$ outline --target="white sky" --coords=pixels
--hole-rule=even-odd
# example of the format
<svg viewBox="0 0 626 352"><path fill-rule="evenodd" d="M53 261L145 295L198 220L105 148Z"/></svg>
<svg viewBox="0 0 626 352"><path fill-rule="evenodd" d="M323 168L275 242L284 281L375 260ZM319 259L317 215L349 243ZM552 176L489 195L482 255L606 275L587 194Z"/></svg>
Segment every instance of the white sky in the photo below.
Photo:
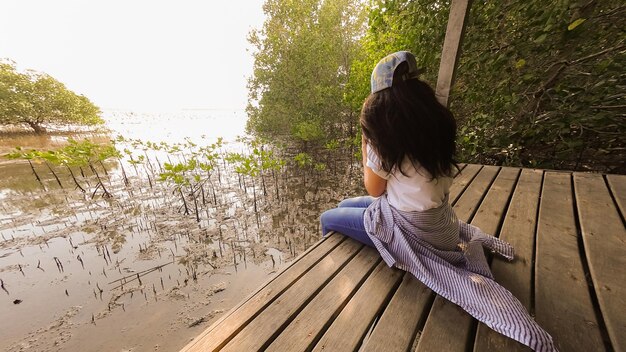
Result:
<svg viewBox="0 0 626 352"><path fill-rule="evenodd" d="M246 38L249 29L261 27L263 21L262 0L170 0L0 0L0 58L8 58L17 62L19 68L46 72L77 93L85 95L103 109L126 109L138 111L161 111L185 108L244 108L247 100L246 79L252 72L252 58Z"/></svg>

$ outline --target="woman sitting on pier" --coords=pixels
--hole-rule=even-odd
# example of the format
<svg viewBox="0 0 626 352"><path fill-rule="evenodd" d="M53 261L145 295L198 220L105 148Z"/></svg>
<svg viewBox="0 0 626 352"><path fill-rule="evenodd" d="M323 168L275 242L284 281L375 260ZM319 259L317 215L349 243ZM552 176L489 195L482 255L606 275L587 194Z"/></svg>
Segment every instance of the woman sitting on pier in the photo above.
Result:
<svg viewBox="0 0 626 352"><path fill-rule="evenodd" d="M336 231L377 249L387 264L409 272L435 292L466 310L469 314L493 329L538 351L556 351L550 335L537 325L519 301L508 291L494 281L482 247L512 260L513 250L510 245L458 219L447 200L453 176L458 169L454 160L456 145L456 122L451 112L437 100L431 87L418 78L419 72L414 55L403 50L385 57L376 66L371 77L371 93L364 103L360 120L363 134L362 147L365 187L370 196L346 199L336 208L322 213L321 221L323 234Z"/></svg>

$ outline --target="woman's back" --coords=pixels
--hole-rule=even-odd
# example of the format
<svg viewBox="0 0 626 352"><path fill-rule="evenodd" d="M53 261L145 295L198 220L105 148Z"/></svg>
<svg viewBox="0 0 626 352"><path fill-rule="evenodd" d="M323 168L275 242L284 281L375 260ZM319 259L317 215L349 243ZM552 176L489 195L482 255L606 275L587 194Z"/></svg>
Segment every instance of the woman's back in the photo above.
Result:
<svg viewBox="0 0 626 352"><path fill-rule="evenodd" d="M399 210L406 211L423 211L441 206L445 200L452 182L452 177L442 176L433 180L428 171L421 167L416 168L412 162L406 157L401 166L402 172L398 170L387 173L381 169L380 161L374 150L368 144L367 157L367 167L371 168L377 175L387 180L386 193L390 205Z"/></svg>

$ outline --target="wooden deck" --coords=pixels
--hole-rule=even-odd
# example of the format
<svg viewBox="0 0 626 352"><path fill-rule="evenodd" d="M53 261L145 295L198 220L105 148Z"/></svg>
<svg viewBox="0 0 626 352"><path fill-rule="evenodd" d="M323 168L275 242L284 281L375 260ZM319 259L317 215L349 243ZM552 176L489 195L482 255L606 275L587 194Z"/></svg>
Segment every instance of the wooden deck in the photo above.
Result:
<svg viewBox="0 0 626 352"><path fill-rule="evenodd" d="M474 165L467 165L456 179L449 196L458 217L506 240L516 248L516 259L511 263L495 258L491 264L496 280L512 292L554 338L560 351L626 351L626 231L624 219L626 212L626 176L589 174ZM455 305L436 295L409 274L386 266L376 251L339 234L333 234L312 247L186 346L182 351L321 351L516 351L528 349L480 324Z"/></svg>

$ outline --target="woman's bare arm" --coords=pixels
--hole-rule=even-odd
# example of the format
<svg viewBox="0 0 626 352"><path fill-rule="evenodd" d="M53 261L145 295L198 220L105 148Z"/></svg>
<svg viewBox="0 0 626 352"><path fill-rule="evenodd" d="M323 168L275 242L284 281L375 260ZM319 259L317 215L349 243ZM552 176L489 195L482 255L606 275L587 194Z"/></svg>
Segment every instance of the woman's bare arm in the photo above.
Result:
<svg viewBox="0 0 626 352"><path fill-rule="evenodd" d="M367 150L365 138L363 135L362 140L362 160L364 172L364 183L366 190L370 196L376 197L380 196L385 193L386 185L387 181L376 174L371 168L367 166Z"/></svg>

